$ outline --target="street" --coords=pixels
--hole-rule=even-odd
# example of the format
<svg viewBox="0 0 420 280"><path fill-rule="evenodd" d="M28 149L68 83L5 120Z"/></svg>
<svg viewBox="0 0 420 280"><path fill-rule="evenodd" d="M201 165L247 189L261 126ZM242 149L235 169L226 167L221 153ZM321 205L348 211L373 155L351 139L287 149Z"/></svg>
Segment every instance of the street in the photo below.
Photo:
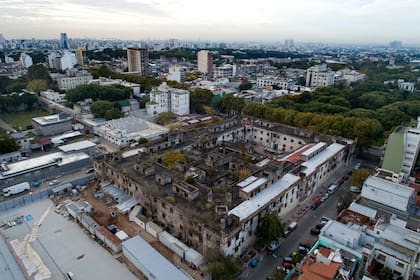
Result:
<svg viewBox="0 0 420 280"><path fill-rule="evenodd" d="M281 238L281 244L275 253L276 257L274 257L270 254L268 255L264 255L262 259L255 268L249 268L243 272L240 279L265 280L277 266L281 266L283 257L289 256L294 250L295 252L300 242L301 243L306 243L310 245L315 244L317 237L310 234L310 229L320 222L320 219L324 216L330 218L335 219L337 212L336 207L340 197L342 195L349 191L350 182L347 180L340 186L338 190L317 208L314 210L309 209L305 215L299 219L297 228L286 238ZM318 193L324 193L331 184L337 182L342 177L347 174L348 170L345 166L342 169L337 171L335 175L322 186L318 191ZM300 209L311 205L313 200L313 196L309 198L293 211L294 214ZM354 165L349 164L349 168Z"/></svg>

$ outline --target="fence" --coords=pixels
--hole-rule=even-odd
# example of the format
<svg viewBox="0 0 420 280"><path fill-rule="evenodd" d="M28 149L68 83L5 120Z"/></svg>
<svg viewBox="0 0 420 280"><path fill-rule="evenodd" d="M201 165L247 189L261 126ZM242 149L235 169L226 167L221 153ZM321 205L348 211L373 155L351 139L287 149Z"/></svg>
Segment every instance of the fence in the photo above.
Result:
<svg viewBox="0 0 420 280"><path fill-rule="evenodd" d="M58 186L51 186L46 189L26 194L1 203L0 204L0 212L4 212L13 208L20 207L25 205L50 196L53 192L52 189ZM75 179L68 182L74 186L87 184L91 180L95 179L95 174L90 175L85 177Z"/></svg>

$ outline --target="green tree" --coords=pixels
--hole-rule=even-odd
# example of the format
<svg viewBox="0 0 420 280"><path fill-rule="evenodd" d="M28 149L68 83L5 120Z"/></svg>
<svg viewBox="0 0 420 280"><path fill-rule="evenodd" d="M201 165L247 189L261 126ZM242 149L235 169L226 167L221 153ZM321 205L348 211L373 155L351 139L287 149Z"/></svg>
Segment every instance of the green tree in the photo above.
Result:
<svg viewBox="0 0 420 280"><path fill-rule="evenodd" d="M304 256L304 255L298 252L293 252L292 255L292 264L296 265L298 263L303 260Z"/></svg>
<svg viewBox="0 0 420 280"><path fill-rule="evenodd" d="M222 97L220 101L220 105L222 112L228 113L230 115L240 114L243 110L245 106L245 102L242 98L233 96L232 94L227 94Z"/></svg>
<svg viewBox="0 0 420 280"><path fill-rule="evenodd" d="M162 157L162 164L169 168L173 168L174 167L176 162L185 162L186 160L185 155L177 151L171 150L165 152Z"/></svg>
<svg viewBox="0 0 420 280"><path fill-rule="evenodd" d="M29 81L34 80L49 80L49 74L48 69L41 64L34 64L28 68L28 71L26 76Z"/></svg>
<svg viewBox="0 0 420 280"><path fill-rule="evenodd" d="M20 146L16 143L16 141L7 134L5 132L1 131L0 134L0 154L3 154L16 151L19 150Z"/></svg>
<svg viewBox="0 0 420 280"><path fill-rule="evenodd" d="M97 118L104 118L107 111L112 109L113 108L113 104L112 103L108 101L107 101L102 100L94 102L91 106L91 111L93 115Z"/></svg>
<svg viewBox="0 0 420 280"><path fill-rule="evenodd" d="M240 84L238 88L240 91L247 90L251 89L252 87L252 83L248 82L244 82Z"/></svg>
<svg viewBox="0 0 420 280"><path fill-rule="evenodd" d="M38 93L47 89L48 88L48 84L47 80L36 79L36 80L29 81L26 88L30 91Z"/></svg>
<svg viewBox="0 0 420 280"><path fill-rule="evenodd" d="M379 274L379 278L382 280L393 280L394 278L393 279L393 274L391 269L387 267L384 267L380 269Z"/></svg>
<svg viewBox="0 0 420 280"><path fill-rule="evenodd" d="M122 113L121 112L118 108L114 107L105 112L104 116L106 120L117 119L122 117Z"/></svg>
<svg viewBox="0 0 420 280"><path fill-rule="evenodd" d="M355 169L357 170L353 170L351 177L351 185L357 186L358 187L362 187L363 183L368 177L370 174L369 175L369 170L365 169Z"/></svg>
<svg viewBox="0 0 420 280"><path fill-rule="evenodd" d="M156 116L156 123L160 124L161 125L165 125L171 123L175 121L177 117L173 112L162 112Z"/></svg>
<svg viewBox="0 0 420 280"><path fill-rule="evenodd" d="M212 278L212 279L217 280L231 280L235 279L236 274L240 271L241 267L239 260L233 257L229 256L223 256L219 254L219 256L208 262L209 271L211 272Z"/></svg>
<svg viewBox="0 0 420 280"><path fill-rule="evenodd" d="M283 228L279 219L277 215L270 213L268 213L263 216L257 228L256 235L257 239L257 243L263 246L269 245L270 243L274 241L283 234Z"/></svg>
<svg viewBox="0 0 420 280"><path fill-rule="evenodd" d="M202 88L197 88L195 89L190 94L190 110L199 114L204 114L205 112L203 106L205 105L210 106L212 101L213 95L212 91Z"/></svg>
<svg viewBox="0 0 420 280"><path fill-rule="evenodd" d="M148 139L146 138L142 138L144 137L138 139L138 141L139 144L144 144L148 143Z"/></svg>

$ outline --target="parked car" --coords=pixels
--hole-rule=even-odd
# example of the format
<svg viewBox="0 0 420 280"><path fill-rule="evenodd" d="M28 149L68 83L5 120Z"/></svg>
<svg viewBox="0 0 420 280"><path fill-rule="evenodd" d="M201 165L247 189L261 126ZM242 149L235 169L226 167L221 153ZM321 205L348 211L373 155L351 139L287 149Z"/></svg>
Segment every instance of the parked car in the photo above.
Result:
<svg viewBox="0 0 420 280"><path fill-rule="evenodd" d="M320 230L324 227L326 223L320 223L316 225L315 228Z"/></svg>
<svg viewBox="0 0 420 280"><path fill-rule="evenodd" d="M343 184L344 182L344 178L340 178L342 179L339 179L338 184L339 186Z"/></svg>
<svg viewBox="0 0 420 280"><path fill-rule="evenodd" d="M273 241L269 244L268 249L268 250L273 251L277 250L280 246L280 243L277 239L276 241Z"/></svg>
<svg viewBox="0 0 420 280"><path fill-rule="evenodd" d="M49 183L50 187L51 186L59 184L59 180L55 179L50 182Z"/></svg>
<svg viewBox="0 0 420 280"><path fill-rule="evenodd" d="M319 235L321 230L316 228L312 228L310 231L311 235L315 235L315 236Z"/></svg>
<svg viewBox="0 0 420 280"><path fill-rule="evenodd" d="M343 177L346 182L349 178L350 177L346 175Z"/></svg>
<svg viewBox="0 0 420 280"><path fill-rule="evenodd" d="M327 193L325 193L320 197L320 201L323 202L327 200L329 196L329 194Z"/></svg>
<svg viewBox="0 0 420 280"><path fill-rule="evenodd" d="M298 252L303 255L306 255L309 251L309 249L307 247L303 246L299 245L301 246L298 246Z"/></svg>
<svg viewBox="0 0 420 280"><path fill-rule="evenodd" d="M292 262L292 258L290 257L284 257L283 261L282 266L287 269L287 268L291 268L293 264Z"/></svg>
<svg viewBox="0 0 420 280"><path fill-rule="evenodd" d="M316 199L312 205L311 204L311 209L313 210L317 209L317 207L323 202L319 199Z"/></svg>
<svg viewBox="0 0 420 280"><path fill-rule="evenodd" d="M351 186L350 189L351 192L357 193L361 193L362 190L363 189L357 186Z"/></svg>

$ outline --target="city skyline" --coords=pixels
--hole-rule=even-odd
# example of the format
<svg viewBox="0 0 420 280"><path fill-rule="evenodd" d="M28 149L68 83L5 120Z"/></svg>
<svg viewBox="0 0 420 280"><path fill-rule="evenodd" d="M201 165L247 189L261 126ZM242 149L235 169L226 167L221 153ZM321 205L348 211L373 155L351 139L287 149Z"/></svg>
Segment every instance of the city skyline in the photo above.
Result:
<svg viewBox="0 0 420 280"><path fill-rule="evenodd" d="M255 2L246 0L240 4L218 0L212 1L210 6L198 5L195 1L189 0L146 1L140 0L100 1L63 0L59 1L45 0L35 0L30 3L16 0L7 0L2 3L0 18L2 25L2 32L7 39L18 38L31 38L50 39L57 38L61 32L66 32L70 38L116 38L126 40L133 40L178 38L184 40L257 41L281 41L292 37L296 41L311 41L335 43L383 44L393 40L402 41L406 44L420 44L420 40L416 32L416 27L420 25L420 20L415 14L420 8L420 2L413 0L392 1L388 0L353 0L344 2L336 0L322 0L280 1L264 0L255 5Z"/></svg>

